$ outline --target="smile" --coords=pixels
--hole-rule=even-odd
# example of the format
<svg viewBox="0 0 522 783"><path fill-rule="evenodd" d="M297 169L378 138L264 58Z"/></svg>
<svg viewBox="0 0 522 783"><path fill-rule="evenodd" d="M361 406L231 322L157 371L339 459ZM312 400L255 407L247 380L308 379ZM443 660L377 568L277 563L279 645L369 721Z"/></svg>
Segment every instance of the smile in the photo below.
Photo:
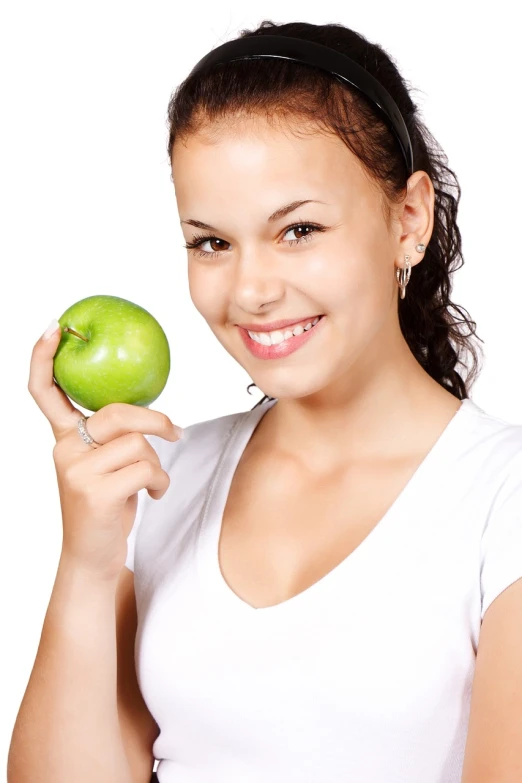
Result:
<svg viewBox="0 0 522 783"><path fill-rule="evenodd" d="M272 359L283 358L294 352L308 342L312 336L320 331L325 315L321 315L309 324L304 326L299 325L292 330L278 331L271 333L257 333L249 332L241 327L238 327L245 345L256 358L265 359ZM275 342L272 344L272 335L275 335ZM269 339L270 344L266 344Z"/></svg>

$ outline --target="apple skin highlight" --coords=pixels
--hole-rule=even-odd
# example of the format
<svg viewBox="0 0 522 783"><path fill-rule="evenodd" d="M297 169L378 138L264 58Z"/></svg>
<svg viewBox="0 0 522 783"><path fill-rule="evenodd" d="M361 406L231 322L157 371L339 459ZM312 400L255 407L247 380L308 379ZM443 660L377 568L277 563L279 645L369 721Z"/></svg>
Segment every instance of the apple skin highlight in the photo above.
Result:
<svg viewBox="0 0 522 783"><path fill-rule="evenodd" d="M94 295L81 300L69 307L58 320L62 331L60 342L54 357L54 377L58 385L72 401L93 412L110 403L121 402L147 407L160 395L166 384L170 371L170 352L168 340L158 321L144 308L126 299L108 295Z"/></svg>

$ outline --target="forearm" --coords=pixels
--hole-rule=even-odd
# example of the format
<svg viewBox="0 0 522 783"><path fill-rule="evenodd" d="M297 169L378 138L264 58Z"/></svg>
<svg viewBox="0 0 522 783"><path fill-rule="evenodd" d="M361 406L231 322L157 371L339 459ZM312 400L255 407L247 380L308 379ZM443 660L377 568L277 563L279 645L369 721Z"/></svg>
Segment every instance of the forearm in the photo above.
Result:
<svg viewBox="0 0 522 783"><path fill-rule="evenodd" d="M14 727L8 759L8 783L108 783L131 783L131 774L121 737L117 704L117 657L115 603L117 582L104 582L79 571L61 558L47 612L35 661Z"/></svg>

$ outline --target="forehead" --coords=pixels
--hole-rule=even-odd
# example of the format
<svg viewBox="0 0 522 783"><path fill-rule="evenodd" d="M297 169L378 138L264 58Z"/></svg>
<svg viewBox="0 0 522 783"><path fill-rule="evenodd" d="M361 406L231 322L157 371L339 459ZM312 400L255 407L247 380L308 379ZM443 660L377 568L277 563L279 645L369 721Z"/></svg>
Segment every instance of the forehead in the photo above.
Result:
<svg viewBox="0 0 522 783"><path fill-rule="evenodd" d="M196 199L202 190L208 192L217 188L236 187L243 191L246 187L271 188L286 182L299 191L300 187L318 189L332 195L349 187L359 189L369 184L358 159L338 136L310 126L299 126L282 121L272 122L259 118L243 118L214 124L173 143L172 178L179 198L188 198L192 193Z"/></svg>

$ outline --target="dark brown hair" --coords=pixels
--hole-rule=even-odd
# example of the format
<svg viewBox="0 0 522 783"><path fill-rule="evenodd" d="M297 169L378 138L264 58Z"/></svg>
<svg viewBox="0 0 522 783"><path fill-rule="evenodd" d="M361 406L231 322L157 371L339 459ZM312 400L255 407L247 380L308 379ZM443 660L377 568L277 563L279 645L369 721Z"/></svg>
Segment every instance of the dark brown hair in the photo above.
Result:
<svg viewBox="0 0 522 783"><path fill-rule="evenodd" d="M433 232L421 262L413 268L405 299L398 298L398 311L401 330L414 356L428 374L458 399L466 399L479 371L477 348L471 338L476 335L476 324L465 310L451 302L452 273L462 266L461 236L457 223L457 213L461 190L455 174L447 165L446 155L421 120L408 88L392 58L377 44L369 42L364 36L340 24L317 25L300 21L279 25L264 20L256 30L242 30L238 37L268 35L291 36L317 42L345 53L378 79L394 99L406 123L413 147L414 170L424 170L431 178L435 193ZM399 201L405 196L408 171L395 137L364 95L321 70L307 65L277 58L265 58L229 62L215 66L206 73L187 77L172 94L168 108L168 155L171 162L174 142L202 129L206 132L231 118L261 115L268 121L299 120L300 126L337 134L358 158L381 189L384 217L390 219L389 202ZM465 380L456 367L460 365L468 371ZM265 395L254 407L274 398ZM471 369L465 364L468 353L471 357Z"/></svg>

